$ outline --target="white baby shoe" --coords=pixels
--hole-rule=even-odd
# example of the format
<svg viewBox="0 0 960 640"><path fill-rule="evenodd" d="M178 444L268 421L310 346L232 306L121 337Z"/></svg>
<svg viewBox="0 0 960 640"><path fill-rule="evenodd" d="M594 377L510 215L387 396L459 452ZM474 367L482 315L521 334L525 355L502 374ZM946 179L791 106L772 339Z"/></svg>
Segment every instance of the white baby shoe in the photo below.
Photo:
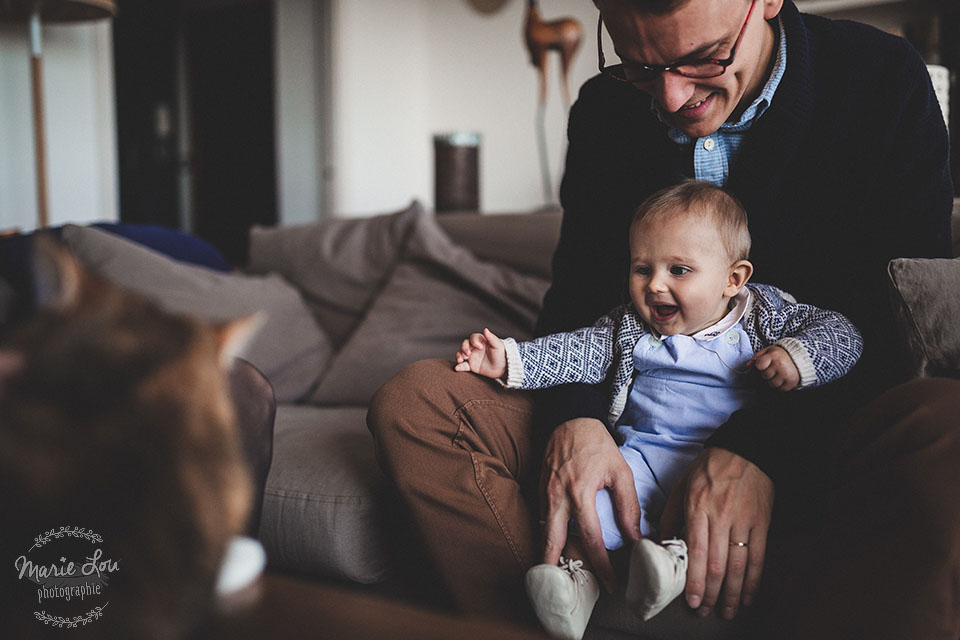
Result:
<svg viewBox="0 0 960 640"><path fill-rule="evenodd" d="M541 564L533 567L527 572L525 577L526 589L535 613L544 628L551 636L567 640L580 640L583 634L599 596L599 587L597 579L591 572L582 568L583 562L579 560L565 560L562 556L558 565Z"/></svg>
<svg viewBox="0 0 960 640"><path fill-rule="evenodd" d="M625 594L627 603L633 608L634 612L644 620L648 620L660 612L684 590L688 563L686 543L682 540L672 539L658 544L647 538L643 538L635 544L631 553L627 588Z"/></svg>

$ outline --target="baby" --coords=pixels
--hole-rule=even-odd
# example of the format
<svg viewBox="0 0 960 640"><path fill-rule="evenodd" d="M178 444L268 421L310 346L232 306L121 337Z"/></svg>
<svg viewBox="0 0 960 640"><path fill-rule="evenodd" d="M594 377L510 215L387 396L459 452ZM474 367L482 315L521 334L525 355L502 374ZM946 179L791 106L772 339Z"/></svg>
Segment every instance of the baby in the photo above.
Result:
<svg viewBox="0 0 960 640"><path fill-rule="evenodd" d="M626 598L642 619L652 618L684 590L687 564L686 543L681 539L653 542L669 491L713 431L755 396L760 377L772 388L787 391L824 384L847 374L862 353L862 338L856 329L843 315L799 303L776 287L748 283L754 268L747 259L751 243L745 211L735 198L709 182L686 181L655 194L637 209L630 230L629 304L616 308L589 327L519 343L510 338L502 340L487 329L462 341L455 368L495 379L508 388L537 389L574 382L610 385L608 423L633 474L642 514L641 538L630 553ZM597 579L584 565L577 538L570 537L559 565L536 565L526 574L526 589L543 628L556 637L581 639L599 593ZM597 492L597 508L606 548L611 551L624 545L609 492Z"/></svg>

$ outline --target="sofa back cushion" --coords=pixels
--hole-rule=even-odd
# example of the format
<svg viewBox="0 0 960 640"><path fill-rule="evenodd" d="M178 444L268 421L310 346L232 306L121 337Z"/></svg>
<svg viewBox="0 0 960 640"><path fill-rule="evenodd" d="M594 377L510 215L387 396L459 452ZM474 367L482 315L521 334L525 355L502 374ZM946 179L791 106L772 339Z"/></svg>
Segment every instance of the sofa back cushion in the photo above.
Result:
<svg viewBox="0 0 960 640"><path fill-rule="evenodd" d="M893 309L898 328L905 347L909 376L914 377L937 376L960 377L960 285L960 258L948 259L921 259L899 258L891 261L888 267Z"/></svg>
<svg viewBox="0 0 960 640"><path fill-rule="evenodd" d="M62 230L62 239L84 265L122 287L150 298L169 311L190 314L212 320L226 320L257 312L264 319L263 325L239 355L257 367L270 380L279 403L298 401L309 391L329 361L332 351L328 340L318 326L296 290L277 275L258 277L219 272L203 267L177 262L157 252L98 229L68 225Z"/></svg>
<svg viewBox="0 0 960 640"><path fill-rule="evenodd" d="M461 341L471 333L487 327L499 335L526 339L530 337L548 284L548 279L523 274L509 266L481 260L451 240L438 225L438 218L421 212L396 265L359 325L339 352L309 401L319 405L366 405L378 387L404 366L425 358L452 359Z"/></svg>
<svg viewBox="0 0 960 640"><path fill-rule="evenodd" d="M337 349L342 345L360 320L394 268L417 218L424 213L423 208L417 201L395 213L365 218L334 218L314 223L276 227L253 227L250 233L250 257L247 272L257 274L277 273L299 289L318 322Z"/></svg>
<svg viewBox="0 0 960 640"><path fill-rule="evenodd" d="M559 209L530 213L478 214L443 214L437 216L437 224L453 242L469 250L478 258L511 267L522 273L550 280L552 271L551 266L553 254L559 238L562 215Z"/></svg>
<svg viewBox="0 0 960 640"><path fill-rule="evenodd" d="M892 260L888 266L888 271L893 312L902 341L906 359L907 373L910 377L943 376L960 378L960 283L960 198L954 200L952 224L954 259L929 259L903 258Z"/></svg>
<svg viewBox="0 0 960 640"><path fill-rule="evenodd" d="M33 271L34 267L33 242L37 233L59 239L63 226L44 228L35 232L0 236L0 327L15 324L30 315L35 309ZM200 265L219 271L229 272L231 268L221 253L213 246L201 239L181 231L150 225L106 222L97 222L91 226L124 238L182 262Z"/></svg>

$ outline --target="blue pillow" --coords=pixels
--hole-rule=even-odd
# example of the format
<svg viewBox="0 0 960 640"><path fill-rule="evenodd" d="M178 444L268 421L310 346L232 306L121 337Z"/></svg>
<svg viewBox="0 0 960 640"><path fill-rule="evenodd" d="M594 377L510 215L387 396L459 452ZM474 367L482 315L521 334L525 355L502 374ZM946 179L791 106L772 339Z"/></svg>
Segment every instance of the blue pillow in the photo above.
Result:
<svg viewBox="0 0 960 640"><path fill-rule="evenodd" d="M233 269L222 254L214 247L202 239L180 231L154 225L144 225L120 223L97 223L92 226L154 250L178 261L206 267L216 271L229 272Z"/></svg>

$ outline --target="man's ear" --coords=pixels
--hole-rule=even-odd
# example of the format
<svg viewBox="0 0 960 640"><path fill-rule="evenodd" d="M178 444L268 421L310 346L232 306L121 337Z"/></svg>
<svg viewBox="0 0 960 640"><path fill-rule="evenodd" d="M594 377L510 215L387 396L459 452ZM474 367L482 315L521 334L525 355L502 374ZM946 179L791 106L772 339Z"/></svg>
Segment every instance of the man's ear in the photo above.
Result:
<svg viewBox="0 0 960 640"><path fill-rule="evenodd" d="M266 321L265 314L258 312L215 326L218 342L219 359L221 366L225 369L230 369L234 360L242 354L253 338Z"/></svg>
<svg viewBox="0 0 960 640"><path fill-rule="evenodd" d="M732 298L737 295L749 280L753 273L753 264L747 260L740 260L732 265L728 279L728 282L724 290L724 296Z"/></svg>
<svg viewBox="0 0 960 640"><path fill-rule="evenodd" d="M779 14L783 5L783 0L762 0L763 4L763 10L764 20L770 21Z"/></svg>

